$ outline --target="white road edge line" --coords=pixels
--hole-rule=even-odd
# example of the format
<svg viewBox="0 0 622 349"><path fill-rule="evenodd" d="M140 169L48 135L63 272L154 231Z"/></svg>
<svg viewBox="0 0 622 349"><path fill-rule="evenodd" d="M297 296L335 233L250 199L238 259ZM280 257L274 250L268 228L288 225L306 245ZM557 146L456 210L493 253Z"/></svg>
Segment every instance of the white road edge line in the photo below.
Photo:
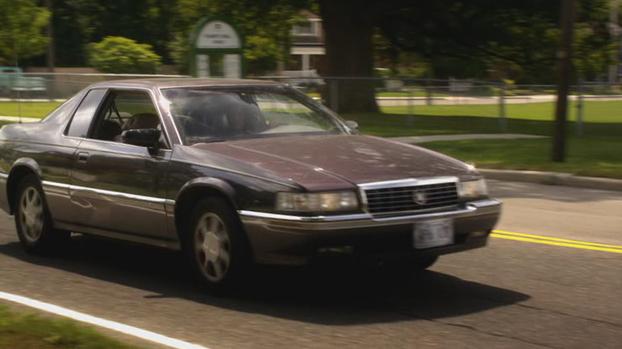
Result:
<svg viewBox="0 0 622 349"><path fill-rule="evenodd" d="M168 337L163 335L131 326L82 313L58 306L21 296L0 291L0 299L23 305L68 318L81 322L97 326L136 337L159 344L178 349L209 349L203 346Z"/></svg>

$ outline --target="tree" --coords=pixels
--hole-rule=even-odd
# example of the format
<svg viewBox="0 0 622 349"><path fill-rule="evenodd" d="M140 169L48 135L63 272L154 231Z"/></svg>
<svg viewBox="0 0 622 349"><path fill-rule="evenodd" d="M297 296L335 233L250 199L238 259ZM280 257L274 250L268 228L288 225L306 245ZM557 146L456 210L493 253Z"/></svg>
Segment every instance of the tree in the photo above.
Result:
<svg viewBox="0 0 622 349"><path fill-rule="evenodd" d="M556 162L565 162L566 136L565 132L566 128L568 101L568 97L570 85L570 76L572 68L573 46L573 36L576 7L575 0L561 0L561 35L558 53L558 80L557 99L555 113L555 128L553 138L552 160Z"/></svg>
<svg viewBox="0 0 622 349"><path fill-rule="evenodd" d="M122 37L115 37L111 36L105 38L100 42L89 45L90 64L94 67L103 72L110 73L134 73L151 74L156 73L162 58L153 52L151 45L138 43L134 40Z"/></svg>
<svg viewBox="0 0 622 349"><path fill-rule="evenodd" d="M86 64L88 60L88 43L101 41L105 36L123 36L137 41L151 44L156 52L163 57L164 62L171 62L168 52L168 44L174 37L171 25L174 17L172 13L178 0L109 0L105 1L89 0L65 0L61 1L53 1L53 10L54 38L57 55L57 64L65 66L81 66Z"/></svg>
<svg viewBox="0 0 622 349"><path fill-rule="evenodd" d="M410 1L406 0L370 0L363 2L351 0L334 1L330 0L318 0L325 31L328 75L351 77L373 77L372 43L375 28L380 28L383 37L389 42L390 50L385 50L390 56L399 57L404 53L413 54L423 59L433 77L484 78L512 79L524 83L549 83L555 80L554 66L557 43L561 34L557 25L559 18L559 3L555 1L525 0L461 0ZM578 72L587 77L593 77L606 70L616 45L611 43L607 23L610 4L608 0L581 0L578 10L574 48L580 53L575 60ZM338 112L375 111L374 84L356 80L352 80L339 87Z"/></svg>
<svg viewBox="0 0 622 349"><path fill-rule="evenodd" d="M47 38L44 32L49 20L49 11L43 7L37 6L37 1L31 0L0 0L0 24L0 63L5 64L19 64L19 60L41 54L45 52L47 43Z"/></svg>
<svg viewBox="0 0 622 349"><path fill-rule="evenodd" d="M325 44L327 60L325 75L344 79L329 80L329 86L328 95L324 97L330 100L337 112L374 112L378 110L375 95L375 82L371 80L359 79L372 77L374 67L372 38L377 18L377 1L368 1L344 0L340 1L326 0L319 0L320 12L325 33Z"/></svg>

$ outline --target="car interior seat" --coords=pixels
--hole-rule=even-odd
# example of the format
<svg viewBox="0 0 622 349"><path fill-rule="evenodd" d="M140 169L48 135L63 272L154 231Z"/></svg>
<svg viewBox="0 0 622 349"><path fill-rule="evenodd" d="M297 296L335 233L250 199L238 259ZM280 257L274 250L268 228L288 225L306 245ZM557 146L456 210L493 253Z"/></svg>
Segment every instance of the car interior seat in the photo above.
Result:
<svg viewBox="0 0 622 349"><path fill-rule="evenodd" d="M110 120L103 120L99 127L97 129L94 138L102 140L111 141L115 140L121 133L122 129L118 122Z"/></svg>
<svg viewBox="0 0 622 349"><path fill-rule="evenodd" d="M157 115L152 113L139 113L134 115L124 123L122 130L137 129L146 129L157 128L159 124L159 119Z"/></svg>

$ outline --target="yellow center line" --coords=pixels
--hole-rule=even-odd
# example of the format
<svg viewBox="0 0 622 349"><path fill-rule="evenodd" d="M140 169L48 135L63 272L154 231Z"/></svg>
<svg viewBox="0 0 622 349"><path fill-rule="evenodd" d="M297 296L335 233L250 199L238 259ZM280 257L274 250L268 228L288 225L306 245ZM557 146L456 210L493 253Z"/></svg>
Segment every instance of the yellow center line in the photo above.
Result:
<svg viewBox="0 0 622 349"><path fill-rule="evenodd" d="M540 239L552 241L568 243L585 245L599 247L622 249L622 245L617 245L598 243L576 240L560 238L553 237L533 234L520 233L507 231L503 230L494 230L494 233L506 235L516 236L529 238L536 239Z"/></svg>
<svg viewBox="0 0 622 349"><path fill-rule="evenodd" d="M532 234L518 233L499 230L495 230L491 235L492 237L516 241L528 242L532 243L573 248L607 252L622 254L622 246L618 245L614 245L588 242L584 241L557 238Z"/></svg>

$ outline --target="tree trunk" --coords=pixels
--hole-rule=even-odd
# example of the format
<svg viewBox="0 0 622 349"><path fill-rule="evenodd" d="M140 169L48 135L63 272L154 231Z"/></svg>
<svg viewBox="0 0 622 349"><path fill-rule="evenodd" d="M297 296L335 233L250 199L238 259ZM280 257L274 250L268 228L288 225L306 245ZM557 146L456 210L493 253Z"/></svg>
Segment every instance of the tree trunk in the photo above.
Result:
<svg viewBox="0 0 622 349"><path fill-rule="evenodd" d="M375 96L375 87L379 82L372 79L373 75L373 47L372 43L374 11L368 2L352 0L320 0L320 12L323 22L325 36L326 64L327 88L324 92L324 97L331 108L340 113L365 112L378 112L378 107ZM331 77L343 79L329 79Z"/></svg>
<svg viewBox="0 0 622 349"><path fill-rule="evenodd" d="M558 77L557 98L555 114L555 126L553 138L552 160L555 162L564 162L566 158L566 127L567 119L568 97L570 86L570 78L572 67L572 50L573 32L575 16L575 0L562 0L561 17L561 30L560 47L558 53Z"/></svg>

